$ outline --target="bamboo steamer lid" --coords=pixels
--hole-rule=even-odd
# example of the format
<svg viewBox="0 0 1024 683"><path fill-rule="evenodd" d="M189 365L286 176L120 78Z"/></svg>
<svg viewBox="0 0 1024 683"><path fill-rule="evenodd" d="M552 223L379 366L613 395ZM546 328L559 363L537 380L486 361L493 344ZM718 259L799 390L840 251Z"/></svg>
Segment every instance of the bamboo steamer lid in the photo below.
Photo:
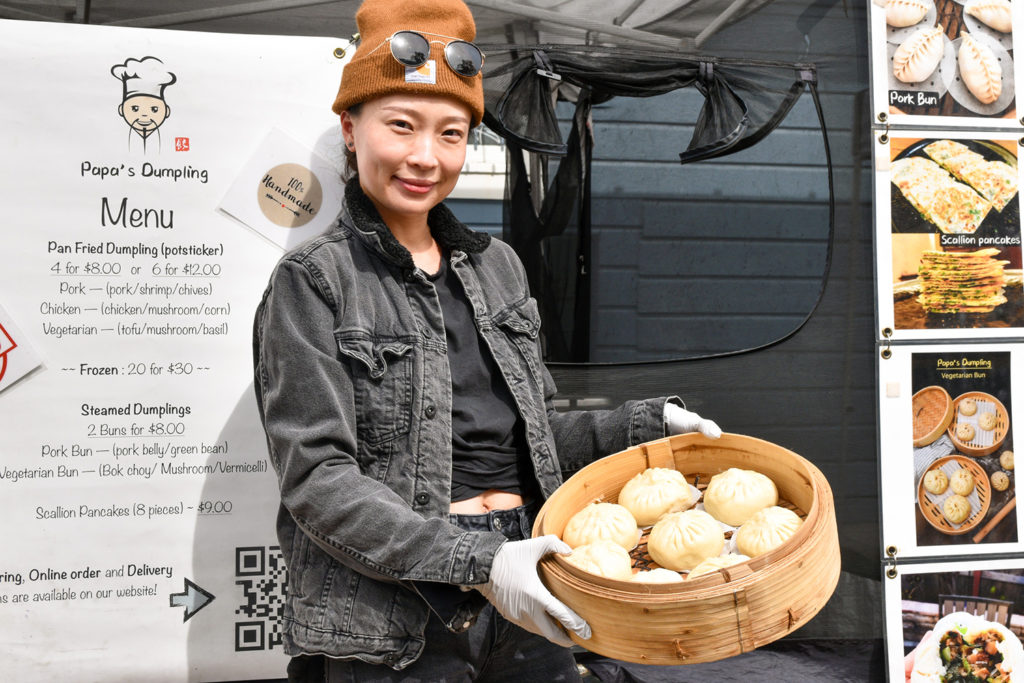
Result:
<svg viewBox="0 0 1024 683"><path fill-rule="evenodd" d="M830 487L821 472L807 460L787 449L752 437L728 433L716 440L694 433L654 440L595 461L572 476L545 502L534 525L533 536L560 533L573 513L594 500L615 502L622 486L634 475L649 467L671 467L683 473L688 481L704 483L712 476L733 466L758 471L772 478L779 490L780 498L805 519L795 535L780 547L754 559L679 583L645 584L608 579L583 572L555 553L538 563L542 579L554 595L588 621L593 633L588 641L569 634L576 644L599 654L621 660L647 664L681 664L713 661L747 652L782 637L806 623L825 605L835 588L840 574L840 556L834 506Z"/></svg>

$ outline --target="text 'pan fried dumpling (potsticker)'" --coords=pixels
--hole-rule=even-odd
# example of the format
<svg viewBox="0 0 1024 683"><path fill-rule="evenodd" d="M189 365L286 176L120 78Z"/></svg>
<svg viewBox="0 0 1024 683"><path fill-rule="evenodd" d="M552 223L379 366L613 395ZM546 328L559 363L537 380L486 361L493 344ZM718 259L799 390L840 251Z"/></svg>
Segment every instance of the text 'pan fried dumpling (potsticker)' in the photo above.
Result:
<svg viewBox="0 0 1024 683"><path fill-rule="evenodd" d="M629 510L639 526L648 526L653 524L664 514L679 511L690 507L694 501L692 492L684 476L676 470L665 468L649 468L630 479L622 488L618 497L618 503Z"/></svg>
<svg viewBox="0 0 1024 683"><path fill-rule="evenodd" d="M623 580L630 580L632 576L632 561L627 551L614 542L606 539L599 539L590 543L575 547L571 554L564 556L565 560L586 572L608 578Z"/></svg>
<svg viewBox="0 0 1024 683"><path fill-rule="evenodd" d="M964 13L976 18L989 27L1003 33L1008 33L1012 31L1012 16L1011 3L1006 0L974 0L964 4Z"/></svg>
<svg viewBox="0 0 1024 683"><path fill-rule="evenodd" d="M679 571L692 569L706 558L721 554L725 544L724 532L718 522L708 513L698 510L687 510L666 515L654 525L648 538L648 551L654 561L663 567Z"/></svg>
<svg viewBox="0 0 1024 683"><path fill-rule="evenodd" d="M561 539L574 548L601 539L611 540L627 550L634 548L639 540L639 529L631 513L620 505L609 503L592 503L576 513L568 520Z"/></svg>
<svg viewBox="0 0 1024 683"><path fill-rule="evenodd" d="M751 559L749 556L731 553L724 555L710 557L704 560L688 573L687 579L694 579L700 576L708 574L717 570L732 566Z"/></svg>
<svg viewBox="0 0 1024 683"><path fill-rule="evenodd" d="M659 567L648 571L642 571L638 572L632 576L631 581L639 583L676 583L684 580L680 574L671 570Z"/></svg>
<svg viewBox="0 0 1024 683"><path fill-rule="evenodd" d="M794 511L778 506L770 506L759 511L740 527L736 534L737 549L742 553L751 557L757 557L777 548L794 535L802 523L800 518Z"/></svg>
<svg viewBox="0 0 1024 683"><path fill-rule="evenodd" d="M941 618L917 648L910 683L943 683L947 681L999 681L1003 683L1019 681L1024 673L1024 648L1016 635L1000 623L988 621L982 617L963 612L954 612Z"/></svg>
<svg viewBox="0 0 1024 683"><path fill-rule="evenodd" d="M886 6L886 23L890 26L897 28L907 27L919 23L926 15L930 5L922 0L890 0Z"/></svg>
<svg viewBox="0 0 1024 683"><path fill-rule="evenodd" d="M732 526L738 527L760 510L778 503L778 491L773 481L766 476L755 471L736 468L730 468L724 472L714 475L709 482L704 494L704 507L714 518Z"/></svg>
<svg viewBox="0 0 1024 683"><path fill-rule="evenodd" d="M900 81L906 83L917 83L925 80L934 72L942 58L944 48L943 29L939 26L929 28L922 28L916 31L896 49L893 59L893 74Z"/></svg>
<svg viewBox="0 0 1024 683"><path fill-rule="evenodd" d="M989 104L999 99L1002 91L1002 68L991 49L965 32L961 32L961 43L958 53L958 65L962 81L971 93L983 104Z"/></svg>

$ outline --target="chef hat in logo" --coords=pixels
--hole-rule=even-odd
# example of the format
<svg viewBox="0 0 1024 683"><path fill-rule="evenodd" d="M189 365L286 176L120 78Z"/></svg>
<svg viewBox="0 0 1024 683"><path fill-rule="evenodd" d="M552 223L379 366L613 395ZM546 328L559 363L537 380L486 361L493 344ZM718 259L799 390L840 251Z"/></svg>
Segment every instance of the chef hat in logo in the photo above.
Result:
<svg viewBox="0 0 1024 683"><path fill-rule="evenodd" d="M364 0L356 15L360 41L356 53L343 70L339 91L332 108L338 114L351 106L382 96L401 93L447 95L465 104L471 112L473 126L481 121L484 110L482 74L467 78L459 75L449 68L444 57L444 44L454 39L472 42L477 34L471 12L462 0ZM434 76L428 78L407 78L406 68L392 56L386 39L401 30L419 32L430 41L430 58L435 64Z"/></svg>
<svg viewBox="0 0 1024 683"><path fill-rule="evenodd" d="M164 99L164 88L176 82L176 76L165 68L161 60L155 57L147 56L139 60L129 59L123 64L112 67L111 74L123 82L123 94L122 101L132 97L141 95Z"/></svg>

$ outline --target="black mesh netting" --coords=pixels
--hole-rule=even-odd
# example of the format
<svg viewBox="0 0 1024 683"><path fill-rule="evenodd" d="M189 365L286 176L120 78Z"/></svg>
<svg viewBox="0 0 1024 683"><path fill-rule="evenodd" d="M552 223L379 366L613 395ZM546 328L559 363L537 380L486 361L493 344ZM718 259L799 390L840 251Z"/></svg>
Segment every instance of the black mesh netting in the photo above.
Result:
<svg viewBox="0 0 1024 683"><path fill-rule="evenodd" d="M765 137L781 123L805 89L810 89L818 111L828 172L830 203L828 233L831 246L832 220L832 170L824 124L816 91L816 70L812 64L759 61L661 53L638 49L567 45L519 46L484 46L488 66L485 79L486 125L506 139L509 155L503 238L515 249L526 267L532 292L538 300L545 333L545 352L548 361L588 362L591 358L591 208L592 108L616 97L654 97L682 88L695 87L705 99L687 148L678 152L681 164L711 159L747 149ZM559 100L575 104L567 135L555 111ZM823 288L831 258L825 257L821 283Z"/></svg>

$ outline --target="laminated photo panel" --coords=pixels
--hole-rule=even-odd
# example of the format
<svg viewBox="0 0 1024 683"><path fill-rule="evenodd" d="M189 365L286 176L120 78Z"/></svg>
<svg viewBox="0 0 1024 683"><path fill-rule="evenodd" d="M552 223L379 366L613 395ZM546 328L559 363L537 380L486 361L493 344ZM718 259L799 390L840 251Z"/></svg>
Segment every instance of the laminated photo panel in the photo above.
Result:
<svg viewBox="0 0 1024 683"><path fill-rule="evenodd" d="M1001 338L1024 335L1024 290L1021 266L1020 172L1017 161L1019 141L1004 134L951 131L892 132L883 143L880 134L875 135L875 195L879 328L892 330L892 340L967 339Z"/></svg>
<svg viewBox="0 0 1024 683"><path fill-rule="evenodd" d="M1010 13L965 11L966 4L955 0L895 0L888 2L873 2L870 7L872 122L877 124L1020 129L1017 87L1022 73L1016 58L1022 15L1020 3L1006 3Z"/></svg>
<svg viewBox="0 0 1024 683"><path fill-rule="evenodd" d="M894 547L897 557L966 556L1021 551L1020 512L1016 505L1016 474L1012 456L1019 400L1015 400L1015 387L1019 387L1024 345L932 345L892 347L890 359L879 360L879 425L883 547Z"/></svg>
<svg viewBox="0 0 1024 683"><path fill-rule="evenodd" d="M935 672L937 663L943 670L948 662L943 660L942 647L949 645L947 634L956 629L967 647L952 645L946 655L950 660L957 655L974 654L975 664L994 671L1004 660L1014 661L1013 651L1019 653L1019 641L1024 635L1024 558L971 562L939 562L889 566L883 581L885 608L884 615L889 679L903 681L907 668L918 671L912 681L942 680L926 678L925 672ZM997 652L987 656L975 654L979 644L983 646L983 631L996 631ZM973 638L964 638L967 634L967 626L971 626Z"/></svg>

